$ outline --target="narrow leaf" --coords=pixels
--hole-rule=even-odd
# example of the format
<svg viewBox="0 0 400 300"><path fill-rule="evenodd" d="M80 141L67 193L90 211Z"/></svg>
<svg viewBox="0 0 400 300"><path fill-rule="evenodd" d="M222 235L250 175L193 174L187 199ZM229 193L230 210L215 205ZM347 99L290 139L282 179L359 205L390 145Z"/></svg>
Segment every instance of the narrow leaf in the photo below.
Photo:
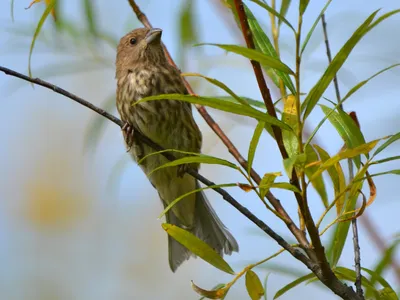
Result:
<svg viewBox="0 0 400 300"><path fill-rule="evenodd" d="M291 0L282 0L281 3L280 14L284 17L285 17L290 6L291 2ZM279 19L279 26L281 22Z"/></svg>
<svg viewBox="0 0 400 300"><path fill-rule="evenodd" d="M378 148L373 155L374 156L375 156L381 152L390 145L400 139L400 132L392 136L383 144L379 147Z"/></svg>
<svg viewBox="0 0 400 300"><path fill-rule="evenodd" d="M209 98L196 96L192 95L172 94L166 94L164 95L152 96L144 98L139 101L135 102L134 105L149 101L160 100L178 100L196 104L204 105L224 111L240 115L247 116L254 118L260 121L263 121L268 124L275 125L283 129L290 130L290 127L279 120L265 113L259 111L251 107L244 106L239 104L232 103L227 101L222 101L216 98Z"/></svg>
<svg viewBox="0 0 400 300"><path fill-rule="evenodd" d="M302 111L304 111L304 120L309 115L337 73L349 56L353 49L361 39L368 31L368 28L371 23L376 15L378 11L373 12L366 20L353 34L350 38L335 56L322 76L312 89L305 99L302 105Z"/></svg>
<svg viewBox="0 0 400 300"><path fill-rule="evenodd" d="M340 110L339 112L332 111L331 109L324 105L320 105L324 113L328 118L331 123L335 128L345 143L348 148L353 148L366 143L363 135L361 131L350 116L344 112ZM353 159L358 169L360 165L360 158L361 157L357 156Z"/></svg>
<svg viewBox="0 0 400 300"><path fill-rule="evenodd" d="M193 156L185 157L168 162L152 170L147 176L149 176L153 173L161 169L165 168L170 167L187 164L198 164L202 163L207 164L215 164L229 167L237 170L238 168L236 165L226 160L210 156L204 155L200 154L202 155L197 156Z"/></svg>
<svg viewBox="0 0 400 300"><path fill-rule="evenodd" d="M299 11L300 15L303 15L309 3L309 0L300 0Z"/></svg>
<svg viewBox="0 0 400 300"><path fill-rule="evenodd" d="M270 13L278 18L279 22L279 24L281 23L285 23L296 35L296 31L294 28L290 23L282 14L278 12L266 3L259 0L249 0L257 4L266 10Z"/></svg>
<svg viewBox="0 0 400 300"><path fill-rule="evenodd" d="M285 182L275 182L271 184L270 188L274 188L283 189L294 192L299 193L301 193L301 191L295 186L289 183Z"/></svg>
<svg viewBox="0 0 400 300"><path fill-rule="evenodd" d="M32 77L31 66L31 59L36 40L39 34L44 23L48 16L52 11L55 5L56 1L57 0L52 0L47 6L39 21L34 33L34 35L30 46L28 62L28 73L30 77Z"/></svg>
<svg viewBox="0 0 400 300"><path fill-rule="evenodd" d="M298 126L297 98L292 95L283 98L284 106L281 120L286 124L288 124L294 131L286 131L282 132L282 136L285 148L290 158L291 157L299 153L299 147L297 134L296 134Z"/></svg>
<svg viewBox="0 0 400 300"><path fill-rule="evenodd" d="M390 293L392 296L393 289L387 281L381 276L383 269L379 271L377 267L374 271L373 271L364 267L361 267L361 269L370 275L371 275L371 280L370 278L371 285L373 285L374 286L376 282L378 282L385 288L389 291L391 291ZM390 265L392 261L390 256L394 253L391 251L390 255L384 255L383 259L390 259L386 262L385 260L385 266ZM394 292L395 298L391 297L385 299L394 299L398 300L397 296ZM373 291L367 290L367 296ZM378 264L379 267L383 260ZM388 250L390 251L390 247ZM379 298L382 299L384 298Z"/></svg>
<svg viewBox="0 0 400 300"><path fill-rule="evenodd" d="M286 65L278 59L264 54L259 51L236 45L219 44L207 43L202 43L204 44L199 44L199 46L203 45L207 45L216 46L229 52L232 52L238 54L247 58L253 60L277 70L279 70L288 74L294 75L294 72Z"/></svg>
<svg viewBox="0 0 400 300"><path fill-rule="evenodd" d="M229 288L222 284L212 290L206 290L199 287L192 281L191 284L194 291L203 297L198 300L201 300L205 298L210 299L222 299L226 294L228 292Z"/></svg>
<svg viewBox="0 0 400 300"><path fill-rule="evenodd" d="M234 275L235 273L229 265L215 250L211 248L208 244L201 240L191 233L177 226L171 224L163 223L162 226L165 231L173 238L196 255L215 267L227 273Z"/></svg>
<svg viewBox="0 0 400 300"><path fill-rule="evenodd" d="M249 295L252 300L259 300L264 294L264 289L262 284L259 278L256 273L249 269L246 273L245 278L245 282L247 291Z"/></svg>
<svg viewBox="0 0 400 300"><path fill-rule="evenodd" d="M259 108L266 109L264 102L241 96L239 96L242 100L243 101L247 102L250 105ZM239 102L234 98L230 96L216 96L214 97L210 97L211 99L216 98L221 99L219 100L227 101L235 103Z"/></svg>
<svg viewBox="0 0 400 300"><path fill-rule="evenodd" d="M244 105L249 106L249 103L240 97L235 94L232 90L219 80L212 78L196 73L182 73L181 75L185 77L199 77L205 79L209 82L223 90L227 93L239 103Z"/></svg>
<svg viewBox="0 0 400 300"><path fill-rule="evenodd" d="M274 182L276 178L276 177L281 176L281 173L279 172L275 172L277 173L266 173L263 177L259 185L260 194L263 199L268 192L271 186Z"/></svg>
<svg viewBox="0 0 400 300"><path fill-rule="evenodd" d="M250 171L251 171L254 159L256 150L258 146L259 140L265 126L265 123L263 122L259 122L256 127L252 138L250 144L248 152L248 166L247 171L250 175Z"/></svg>
<svg viewBox="0 0 400 300"><path fill-rule="evenodd" d="M332 0L329 0L324 7L320 13L317 18L314 22L310 30L307 34L305 39L301 47L301 49L300 53L301 55L304 51L314 31L322 16L325 12Z"/></svg>
<svg viewBox="0 0 400 300"><path fill-rule="evenodd" d="M295 280L290 283L284 287L282 288L275 294L274 299L276 299L278 298L293 288L306 281L315 277L314 273L310 273Z"/></svg>

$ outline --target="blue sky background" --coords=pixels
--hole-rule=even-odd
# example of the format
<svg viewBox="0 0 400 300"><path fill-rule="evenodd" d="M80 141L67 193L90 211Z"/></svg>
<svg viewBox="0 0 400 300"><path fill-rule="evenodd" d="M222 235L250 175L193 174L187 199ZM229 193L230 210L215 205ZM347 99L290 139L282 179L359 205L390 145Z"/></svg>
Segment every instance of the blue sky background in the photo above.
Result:
<svg viewBox="0 0 400 300"><path fill-rule="evenodd" d="M161 209L157 194L136 165L128 160L119 128L110 122L96 147L86 147L88 124L99 119L93 112L57 94L0 74L0 91L2 108L0 114L0 262L0 299L7 299L199 299L190 288L190 279L205 289L229 281L232 277L215 269L199 259L187 261L175 275L168 269L166 236L157 219ZM89 48L55 32L49 19L41 36L48 43L38 42L32 57L33 75L44 78L98 105L115 92L114 65L115 50L105 45ZM345 111L356 111L367 141L399 131L399 69L394 69L375 79L345 103ZM396 15L370 32L355 49L339 74L342 96L354 85L381 69L399 61L399 42L397 30L400 24L400 17ZM261 100L249 61L209 46L189 50L181 66L184 72L199 72L223 81L238 94ZM41 3L25 11L29 1L17 0L15 4L15 22L10 18L10 1L0 2L0 65L27 73L29 47L35 26L45 6ZM221 218L240 242L241 252L226 259L236 270L275 253L279 247L212 191L206 191ZM362 21L376 9L382 8L382 13L399 8L397 1L335 0L326 14L332 50L334 55ZM224 14L216 0L196 0L195 5L196 29L200 42L243 43L229 14ZM376 177L378 195L375 203L368 208L368 213L384 239L388 241L399 231L398 176ZM154 25L163 29L163 40L175 59L181 52L177 21L183 1L172 0L137 1ZM94 1L99 27L117 38L139 25L126 1L99 1ZM318 26L305 53L302 70L302 92L308 92L327 66L321 26ZM242 153L246 155L255 122L209 109L212 114ZM281 157L274 142L266 135L262 135L255 163L258 173L283 171ZM291 242L289 231L252 195L233 187L231 192L239 201ZM233 160L219 140L195 112L204 135L203 153ZM281 298L336 299L333 295L315 283L298 287ZM240 176L225 168L207 165L201 167L201 174L218 183L243 181ZM327 122L317 136L318 143L334 155L343 143L334 129ZM360 240L363 266L373 267L381 256L360 225ZM62 16L84 29L85 25L81 1L62 1ZM282 61L294 67L294 38L283 25L281 40ZM268 279L268 295L272 298L275 292L295 278L273 272ZM272 262L306 275L307 269L287 254L282 254ZM308 31L325 1L311 1L304 20L304 31ZM289 192L276 191L277 195L292 216L298 215L295 200ZM247 296L242 279L231 290L226 299L243 299ZM353 264L352 243L349 238L340 264L351 268ZM314 216L318 217L324 209L314 192L310 194L310 202ZM195 80L196 93L214 95L220 92L201 82ZM266 12L249 3L250 7L268 29L269 20ZM322 112L316 109L307 125L312 129L322 117ZM400 167L394 162L373 168L373 173ZM399 155L398 144L386 150L382 157ZM295 24L297 1L286 17ZM386 278L396 287L395 277L388 271ZM261 266L257 271L263 278L268 272ZM334 100L334 92L331 87L325 96ZM279 94L272 88L275 99ZM94 61L94 53L101 57Z"/></svg>

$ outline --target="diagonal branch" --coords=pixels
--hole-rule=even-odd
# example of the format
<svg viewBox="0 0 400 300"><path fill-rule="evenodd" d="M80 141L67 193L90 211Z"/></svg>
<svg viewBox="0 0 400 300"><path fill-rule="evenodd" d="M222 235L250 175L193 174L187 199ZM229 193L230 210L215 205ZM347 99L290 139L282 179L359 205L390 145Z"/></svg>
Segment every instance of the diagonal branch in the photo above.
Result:
<svg viewBox="0 0 400 300"><path fill-rule="evenodd" d="M243 206L227 192L223 188L213 188L213 190L222 196L224 200L230 204L273 239L283 248L293 256L304 264L312 271L319 274L319 267L300 251L292 246L265 223ZM122 128L125 123L111 114L76 95L69 92L53 84L38 78L33 78L7 68L0 66L0 70L6 74L44 87L75 101L84 106L96 112ZM142 134L138 131L135 131L135 139L139 140L157 151L165 150L163 148ZM217 184L204 177L195 170L190 168L186 172L207 186L213 186ZM163 152L160 154L171 161L177 160L172 153Z"/></svg>

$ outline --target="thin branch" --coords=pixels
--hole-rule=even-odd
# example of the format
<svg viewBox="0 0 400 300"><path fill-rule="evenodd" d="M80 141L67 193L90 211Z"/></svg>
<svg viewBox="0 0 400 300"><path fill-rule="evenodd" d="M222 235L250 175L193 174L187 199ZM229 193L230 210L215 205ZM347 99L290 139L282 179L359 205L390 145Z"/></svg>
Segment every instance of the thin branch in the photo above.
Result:
<svg viewBox="0 0 400 300"><path fill-rule="evenodd" d="M244 169L247 169L248 164L245 158L243 157L235 146L207 111L205 107L200 105L195 105L199 113L210 127L217 135L227 148L231 154L239 163ZM303 248L309 248L309 243L305 235L296 225L283 207L278 199L269 191L266 196L266 197L276 211L280 214L286 225L295 237L296 239ZM152 28L152 25L146 16L140 9L135 0L128 0L131 7L140 22L147 28ZM163 49L170 64L179 70L165 45L163 43ZM250 174L251 178L258 184L261 182L261 178L257 172L253 169L251 169ZM190 95L195 95L194 91L184 77L181 77Z"/></svg>
<svg viewBox="0 0 400 300"><path fill-rule="evenodd" d="M223 198L251 221L273 239L282 247L298 260L302 262L312 271L318 273L318 266L315 264L300 251L293 247L274 231L265 223L243 206L227 192L223 188L211 188L223 197ZM38 78L33 78L7 68L0 66L0 70L6 74L44 87L75 101L84 106L96 112L122 128L125 123L119 119L100 108L81 98L53 84ZM156 151L160 151L164 149L136 130L135 133L135 139L139 140L152 148ZM207 186L213 186L217 184L209 180L193 169L189 168L186 172ZM172 154L164 151L161 155L171 161L177 160Z"/></svg>
<svg viewBox="0 0 400 300"><path fill-rule="evenodd" d="M353 219L352 221L353 237L353 241L355 257L355 265L356 279L355 283L356 289L357 294L362 298L364 298L362 286L361 265L361 261L360 250L358 234L357 221L357 219Z"/></svg>
<svg viewBox="0 0 400 300"><path fill-rule="evenodd" d="M325 13L323 13L321 17L323 31L326 48L327 55L329 63L331 63L332 59L332 57L330 47L327 30L327 26L325 18ZM341 99L339 87L337 76L337 74L335 74L334 79L333 79L337 100L339 103ZM343 109L343 107L341 103L339 106L339 107L342 111Z"/></svg>

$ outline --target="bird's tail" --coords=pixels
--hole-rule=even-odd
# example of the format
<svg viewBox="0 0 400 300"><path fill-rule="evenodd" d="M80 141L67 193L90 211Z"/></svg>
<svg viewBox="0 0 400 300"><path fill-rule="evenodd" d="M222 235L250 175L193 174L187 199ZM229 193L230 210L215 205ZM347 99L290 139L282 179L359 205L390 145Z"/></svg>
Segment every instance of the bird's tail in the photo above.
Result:
<svg viewBox="0 0 400 300"><path fill-rule="evenodd" d="M224 225L216 214L203 192L196 193L195 216L195 225L191 231L191 232L210 246L218 253L222 256L225 254L229 255L233 252L238 252L239 249L237 241L235 239ZM170 267L173 272L186 260L195 255L170 236L168 236L169 258ZM166 215L167 222L184 228L178 218L174 214L172 210L169 210ZM196 189L200 187L196 182Z"/></svg>

